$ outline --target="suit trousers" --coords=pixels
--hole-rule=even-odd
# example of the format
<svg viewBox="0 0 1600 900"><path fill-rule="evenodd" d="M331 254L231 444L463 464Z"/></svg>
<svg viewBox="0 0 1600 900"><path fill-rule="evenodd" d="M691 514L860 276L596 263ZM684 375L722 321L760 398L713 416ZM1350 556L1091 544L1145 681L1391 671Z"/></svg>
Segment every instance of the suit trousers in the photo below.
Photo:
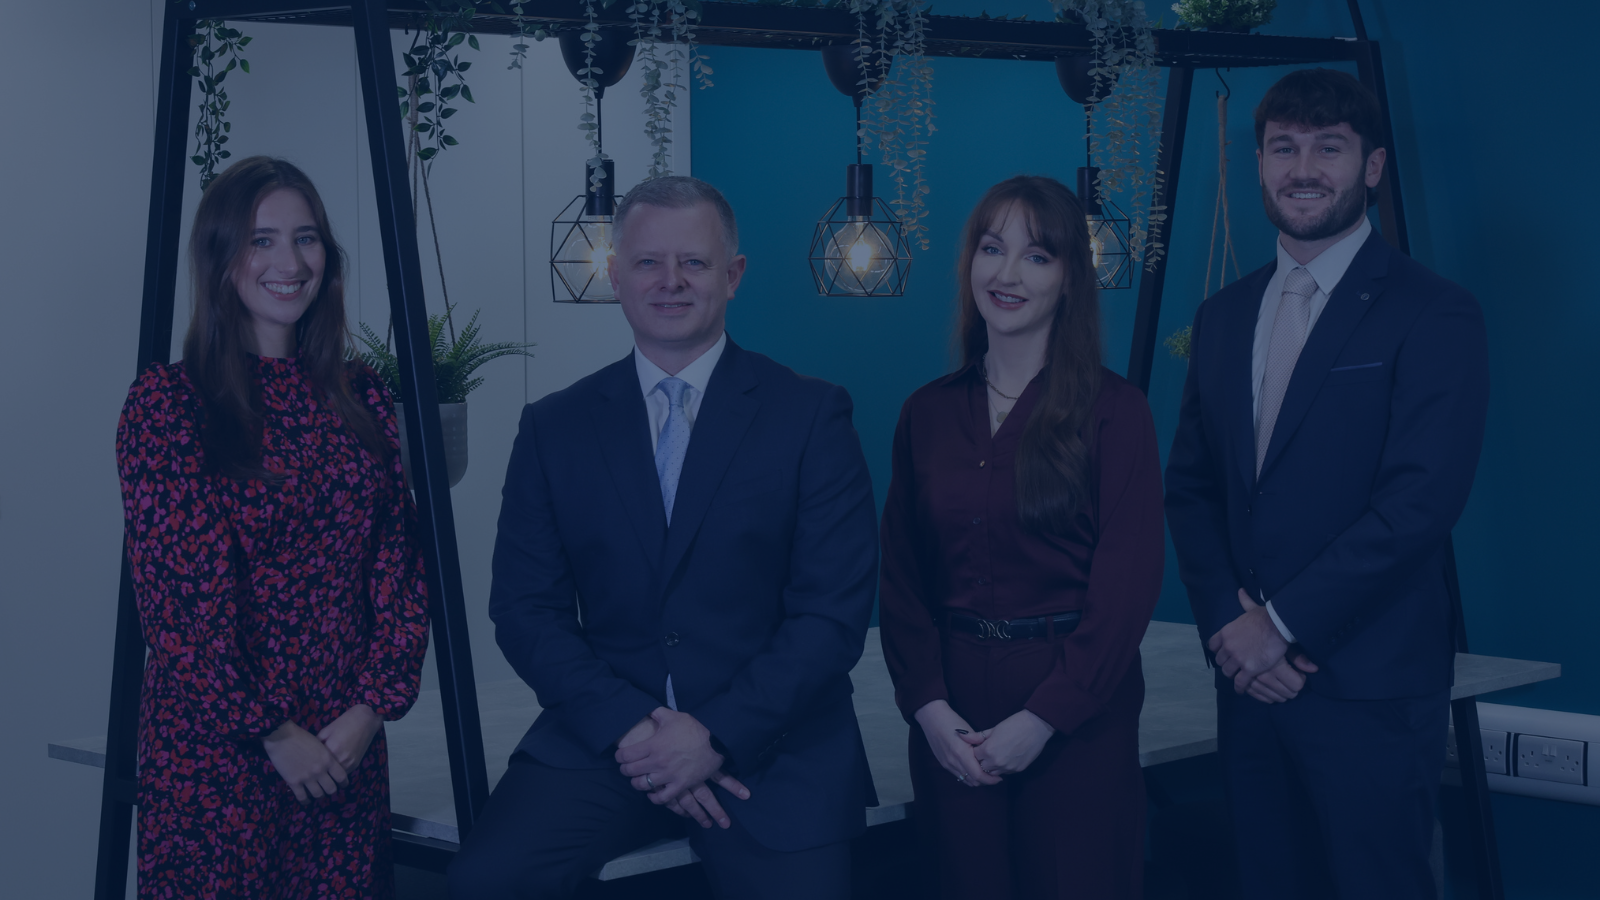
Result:
<svg viewBox="0 0 1600 900"><path fill-rule="evenodd" d="M1080 897L1101 900L1138 900L1142 895L1146 795L1138 755L1138 722L1144 691L1142 672L1136 660L1104 709L1071 735L1054 735L1026 771L1004 778L999 785L974 787L959 783L936 760L920 726L913 722L909 742L918 839L926 871L937 871L940 896L952 900L1039 900ZM963 634L946 634L943 657L950 704L974 729L985 730L1020 710L1054 664L1062 640L981 641Z"/></svg>
<svg viewBox="0 0 1600 900"><path fill-rule="evenodd" d="M1345 701L1306 690L1287 703L1267 704L1236 693L1229 685L1218 690L1219 749L1244 900L1311 898L1432 900L1437 894L1430 859L1448 726L1449 690L1413 698Z"/></svg>
<svg viewBox="0 0 1600 900"><path fill-rule="evenodd" d="M571 897L582 882L612 858L662 838L689 837L693 850L702 860L716 899L726 900L796 900L850 897L850 844L844 841L800 852L778 852L760 845L739 823L736 798L714 787L733 824L730 829L705 829L654 804L614 768L572 770L549 767L519 752L494 790L482 814L448 871L450 896L459 900L553 900Z"/></svg>

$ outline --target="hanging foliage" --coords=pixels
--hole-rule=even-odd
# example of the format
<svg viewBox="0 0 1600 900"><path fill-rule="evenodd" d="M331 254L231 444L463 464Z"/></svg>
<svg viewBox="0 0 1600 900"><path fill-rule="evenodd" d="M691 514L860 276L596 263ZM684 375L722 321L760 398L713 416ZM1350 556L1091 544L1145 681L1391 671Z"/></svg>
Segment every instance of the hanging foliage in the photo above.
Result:
<svg viewBox="0 0 1600 900"><path fill-rule="evenodd" d="M929 138L934 131L932 93L933 67L925 56L926 5L919 0L849 0L849 8L857 16L859 54L869 63L863 67L863 87L880 84L864 103L860 138L864 146L875 146L895 186L895 196L889 202L905 227L907 239L928 250L926 198L930 191L924 169Z"/></svg>
<svg viewBox="0 0 1600 900"><path fill-rule="evenodd" d="M1172 5L1171 10L1179 16L1178 30L1212 29L1222 31L1245 32L1268 23L1277 5L1277 0L1182 0Z"/></svg>
<svg viewBox="0 0 1600 900"><path fill-rule="evenodd" d="M678 104L677 90L688 85L683 75L685 68L702 89L710 87L712 70L700 50L695 35L695 24L702 12L699 0L634 0L624 9L634 29L635 64L639 66L642 78L640 93L645 105L645 133L652 146L651 162L646 179L671 174L672 115ZM592 0L588 1L592 20Z"/></svg>
<svg viewBox="0 0 1600 900"><path fill-rule="evenodd" d="M1101 172L1095 186L1102 203L1119 194L1127 198L1130 223L1130 248L1135 259L1142 259L1148 271L1166 253L1161 231L1167 219L1165 204L1153 205L1153 199L1161 194L1165 177L1155 160L1161 134L1160 121L1162 106L1157 93L1159 82L1155 40L1143 0L1051 0L1058 20L1082 23L1090 33L1094 63L1091 72L1094 82L1092 100L1097 123L1090 151Z"/></svg>
<svg viewBox="0 0 1600 900"><path fill-rule="evenodd" d="M477 37L467 32L476 11L475 4L430 4L430 11L422 26L414 32L411 46L401 55L408 68L403 73L409 85L400 88L402 116L410 120L414 143L420 144L416 157L428 166L438 153L460 142L448 132L446 121L459 110L449 104L458 98L475 103L464 76L472 62L462 60L456 50L464 42L473 50L481 49Z"/></svg>
<svg viewBox="0 0 1600 900"><path fill-rule="evenodd" d="M529 49L526 39L531 37L536 41L542 41L551 35L546 26L529 22L525 14L523 0L512 0L509 4L513 18L513 23L516 30L513 36L514 42L511 49L511 62L507 69L515 70L522 69ZM499 4L492 4L497 8Z"/></svg>
<svg viewBox="0 0 1600 900"><path fill-rule="evenodd" d="M249 74L249 62L240 54L252 39L221 20L201 20L188 40L197 62L188 71L189 76L195 78L202 95L195 129L196 151L190 160L200 168L200 185L203 191L216 176L218 164L232 155L223 145L228 142L232 124L225 117L231 105L224 84L227 75L236 69Z"/></svg>

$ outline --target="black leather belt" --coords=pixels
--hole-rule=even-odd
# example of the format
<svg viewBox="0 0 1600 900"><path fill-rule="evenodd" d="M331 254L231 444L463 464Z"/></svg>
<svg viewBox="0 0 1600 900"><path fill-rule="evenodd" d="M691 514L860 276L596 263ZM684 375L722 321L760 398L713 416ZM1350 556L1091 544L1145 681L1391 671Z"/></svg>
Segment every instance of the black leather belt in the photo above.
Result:
<svg viewBox="0 0 1600 900"><path fill-rule="evenodd" d="M1081 612L1075 611L1047 617L1007 620L990 620L954 613L948 614L947 621L952 630L975 635L981 639L1007 640L1044 638L1049 635L1051 623L1056 635L1069 633L1076 629L1081 619Z"/></svg>

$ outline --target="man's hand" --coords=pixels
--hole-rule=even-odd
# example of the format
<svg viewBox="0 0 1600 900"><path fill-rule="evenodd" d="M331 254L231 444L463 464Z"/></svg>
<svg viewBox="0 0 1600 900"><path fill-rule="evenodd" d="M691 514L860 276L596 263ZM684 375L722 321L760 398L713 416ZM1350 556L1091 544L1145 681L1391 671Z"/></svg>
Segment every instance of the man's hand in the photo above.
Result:
<svg viewBox="0 0 1600 900"><path fill-rule="evenodd" d="M1292 661L1283 658L1270 669L1247 684L1242 684L1238 678L1235 682L1236 693L1247 693L1253 698L1265 703L1286 702L1295 698L1305 684L1305 675L1317 671L1318 667L1303 654L1296 653Z"/></svg>
<svg viewBox="0 0 1600 900"><path fill-rule="evenodd" d="M354 771L361 763L372 741L381 727L384 720L367 704L357 704L318 732L317 737L347 772Z"/></svg>
<svg viewBox="0 0 1600 900"><path fill-rule="evenodd" d="M1236 689L1241 691L1259 676L1283 660L1288 646L1264 606L1257 603L1241 588L1238 595L1244 613L1215 634L1208 643L1208 648L1215 654L1216 663L1227 677L1235 680Z"/></svg>
<svg viewBox="0 0 1600 900"><path fill-rule="evenodd" d="M347 783L347 772L321 740L292 721L287 721L262 739L264 749L279 774L291 788L298 802L305 806L311 799L335 795L338 786Z"/></svg>
<svg viewBox="0 0 1600 900"><path fill-rule="evenodd" d="M631 778L635 789L649 792L652 802L662 806L676 799L695 786L715 777L725 759L710 746L710 732L691 715L659 707L650 714L656 729L649 737L619 748L615 755L623 775ZM643 726L642 721L629 734Z"/></svg>
<svg viewBox="0 0 1600 900"><path fill-rule="evenodd" d="M974 787L998 784L1002 778L983 771L969 742L963 739L974 734L973 728L942 699L929 702L915 712L914 717L921 726L935 758L944 769L964 784Z"/></svg>
<svg viewBox="0 0 1600 900"><path fill-rule="evenodd" d="M978 734L962 736L964 740L973 747L974 754L982 770L987 774L1000 776L1017 774L1025 770L1038 756L1056 729L1034 713L1025 709L1001 721L992 728Z"/></svg>
<svg viewBox="0 0 1600 900"><path fill-rule="evenodd" d="M666 803L667 808L678 815L694 819L704 828L711 828L714 823L725 829L731 827L731 820L705 781L691 787L674 799ZM737 780L718 769L711 780L742 800L748 800L751 792Z"/></svg>

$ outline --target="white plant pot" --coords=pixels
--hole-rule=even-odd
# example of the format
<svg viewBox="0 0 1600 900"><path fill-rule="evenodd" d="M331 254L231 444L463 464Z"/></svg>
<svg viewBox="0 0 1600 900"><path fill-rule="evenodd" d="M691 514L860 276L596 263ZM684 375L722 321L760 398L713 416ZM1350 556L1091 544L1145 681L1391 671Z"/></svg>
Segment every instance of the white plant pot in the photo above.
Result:
<svg viewBox="0 0 1600 900"><path fill-rule="evenodd" d="M467 402L439 404L439 411L442 427L449 486L453 488L463 479L468 463ZM403 406L397 406L395 410L400 432L401 455L408 487L412 485L412 475L409 457L409 442L407 438L405 411Z"/></svg>

